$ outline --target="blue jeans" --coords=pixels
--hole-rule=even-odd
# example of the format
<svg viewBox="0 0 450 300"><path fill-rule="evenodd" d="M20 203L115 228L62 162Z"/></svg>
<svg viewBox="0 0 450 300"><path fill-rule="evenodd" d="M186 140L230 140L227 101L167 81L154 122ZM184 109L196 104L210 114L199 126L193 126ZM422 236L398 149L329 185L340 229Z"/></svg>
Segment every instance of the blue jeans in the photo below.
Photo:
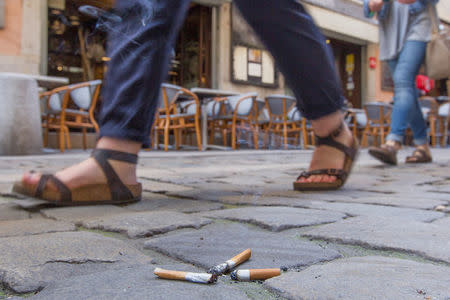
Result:
<svg viewBox="0 0 450 300"><path fill-rule="evenodd" d="M387 140L393 140L402 143L404 139L405 132L409 125L413 133L414 141L414 145L422 145L427 143L427 127L418 100L418 91L415 83L415 79L424 60L427 42L418 41L406 41L405 45L396 59L389 60L388 63L394 82L394 104L391 119L391 133L387 136Z"/></svg>
<svg viewBox="0 0 450 300"><path fill-rule="evenodd" d="M147 144L156 109L161 84L168 74L169 56L190 4L190 0L128 0L116 2L115 12L122 17L122 22L116 23L109 32L108 43L108 55L110 59L103 92L103 98L99 122L100 126L100 136L131 140ZM340 110L343 104L342 88L335 69L334 60L325 39L304 7L295 0L234 0L235 4L274 57L279 68L285 76L287 82L294 92L298 101L298 107L308 119L317 119Z"/></svg>

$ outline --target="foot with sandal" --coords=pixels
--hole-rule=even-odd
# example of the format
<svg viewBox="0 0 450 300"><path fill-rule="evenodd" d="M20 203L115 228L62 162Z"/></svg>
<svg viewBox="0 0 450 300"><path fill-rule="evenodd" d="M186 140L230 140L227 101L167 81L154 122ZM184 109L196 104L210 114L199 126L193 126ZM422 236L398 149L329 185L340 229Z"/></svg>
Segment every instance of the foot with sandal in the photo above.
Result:
<svg viewBox="0 0 450 300"><path fill-rule="evenodd" d="M102 102L99 116L100 138L96 148L89 159L54 174L25 173L20 182L15 184L13 190L18 193L60 205L124 204L141 200L142 188L136 177L136 168L138 153L143 145L148 144L151 130L159 99L160 87L168 71L171 50L190 4L189 0L169 1L156 1L152 7L152 14L159 17L142 23L142 12L148 8L148 1L140 0L116 1L115 12L127 17L115 25L115 30L108 35L108 56L110 60L102 93ZM298 107L306 118L310 119L319 140L308 171L302 173L294 183L294 189L301 191L339 189L346 182L357 153L358 145L343 121L342 108L344 98L334 62L325 38L301 3L291 0L234 0L235 4L256 33L265 43L296 95ZM260 16L270 16L271 22Z"/></svg>
<svg viewBox="0 0 450 300"><path fill-rule="evenodd" d="M392 140L388 140L387 142L379 147L369 147L369 154L373 157L384 163L391 165L398 165L397 157L397 153L402 147L399 141ZM432 162L431 152L427 144L423 144L416 147L411 156L408 156L405 161L405 163L411 163L409 164L420 163L428 163Z"/></svg>

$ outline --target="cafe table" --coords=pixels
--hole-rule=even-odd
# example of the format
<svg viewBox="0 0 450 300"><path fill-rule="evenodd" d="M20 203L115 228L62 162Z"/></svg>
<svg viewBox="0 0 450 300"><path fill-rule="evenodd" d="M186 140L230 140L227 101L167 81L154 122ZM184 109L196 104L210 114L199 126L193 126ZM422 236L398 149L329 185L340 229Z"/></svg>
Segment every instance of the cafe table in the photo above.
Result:
<svg viewBox="0 0 450 300"><path fill-rule="evenodd" d="M230 91L216 89L202 88L192 88L190 91L197 95L199 99L201 108L201 121L202 135L201 133L202 139L202 151L206 151L207 149L228 150L229 147L220 146L216 145L208 144L208 136L207 132L208 128L207 129L208 123L207 104L211 99L211 98L232 96L239 95L239 93Z"/></svg>

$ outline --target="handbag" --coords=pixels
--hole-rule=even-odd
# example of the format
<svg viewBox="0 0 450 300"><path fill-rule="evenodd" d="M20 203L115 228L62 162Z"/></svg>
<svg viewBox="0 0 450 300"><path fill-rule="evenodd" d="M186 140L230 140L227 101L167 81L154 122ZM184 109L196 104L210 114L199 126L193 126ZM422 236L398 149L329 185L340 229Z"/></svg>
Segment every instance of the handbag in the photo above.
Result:
<svg viewBox="0 0 450 300"><path fill-rule="evenodd" d="M432 26L432 38L427 46L425 62L426 66L426 72L429 77L437 80L449 78L450 76L450 33L445 30L440 30L439 26L440 22L437 13L436 6L431 4L429 6L429 13L431 18Z"/></svg>
<svg viewBox="0 0 450 300"><path fill-rule="evenodd" d="M445 79L450 77L450 33L446 30L440 30L440 23L435 5L431 4L429 6L429 13L431 17L432 26L433 28L432 33L432 37L431 41L427 45L425 62L426 66L426 73L430 78L438 80Z"/></svg>

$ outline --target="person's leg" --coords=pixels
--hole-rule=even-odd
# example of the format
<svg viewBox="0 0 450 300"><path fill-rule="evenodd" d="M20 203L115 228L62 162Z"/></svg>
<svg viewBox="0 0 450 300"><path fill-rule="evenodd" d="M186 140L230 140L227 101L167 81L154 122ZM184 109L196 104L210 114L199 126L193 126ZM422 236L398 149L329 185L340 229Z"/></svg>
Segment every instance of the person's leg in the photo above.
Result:
<svg viewBox="0 0 450 300"><path fill-rule="evenodd" d="M298 107L307 118L312 120L312 124L315 132L318 136L327 136L343 123L343 116L341 110L343 103L343 96L331 51L323 36L315 25L311 17L300 3L294 0L240 0L235 2L243 15L275 58L277 64L284 75L288 84L294 92L298 101ZM328 168L342 168L344 157L343 153L331 147L321 146L316 149L309 170ZM349 146L353 141L351 133L345 125L344 130L335 140ZM300 181L316 182L321 181L335 181L335 176L319 175L300 179Z"/></svg>
<svg viewBox="0 0 450 300"><path fill-rule="evenodd" d="M171 47L175 41L177 33L184 20L190 1L186 0L170 0L158 1L136 0L117 1L116 12L122 17L122 21L110 29L108 40L108 54L111 59L109 64L102 96L103 100L100 117L100 139L96 148L108 149L137 154L143 144L148 144L150 132L157 103L159 88L168 71L169 56ZM89 159L55 174L70 189L85 185L105 182L105 176L93 158ZM117 161L110 161L112 166L125 184L133 184L137 182L136 175L136 165ZM40 178L40 174L34 173L26 173L23 177L22 182L27 185L36 185Z"/></svg>
<svg viewBox="0 0 450 300"><path fill-rule="evenodd" d="M418 101L418 97L415 83L415 79L422 63L424 59L426 47L426 43L418 41L407 41L404 46L398 58L393 61L389 61L389 64L394 82L394 105L391 117L391 132L387 137L387 141L395 141L399 143L403 143L405 131L410 126L414 135L414 141L416 145L424 145L427 141L427 130L426 123L423 117Z"/></svg>

